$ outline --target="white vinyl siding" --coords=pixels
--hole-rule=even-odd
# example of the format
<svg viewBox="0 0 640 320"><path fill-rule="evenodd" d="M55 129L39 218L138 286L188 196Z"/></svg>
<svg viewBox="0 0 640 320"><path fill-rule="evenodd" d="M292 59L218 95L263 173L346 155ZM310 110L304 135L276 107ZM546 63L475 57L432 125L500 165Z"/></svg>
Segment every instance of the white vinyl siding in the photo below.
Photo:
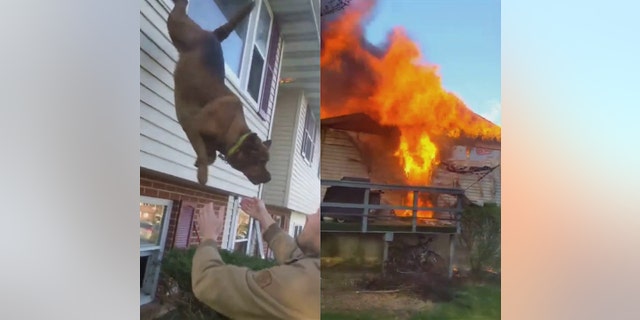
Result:
<svg viewBox="0 0 640 320"><path fill-rule="evenodd" d="M314 213L320 204L320 180L318 176L318 167L320 163L319 132L315 134L315 145L311 161L305 160L302 155L302 148L305 118L307 111L307 102L303 92L299 90L292 90L280 88L280 92L277 101L277 107L274 118L272 153L272 157L268 167L272 172L272 181L264 187L263 197L268 204L284 207L296 211L306 213Z"/></svg>
<svg viewBox="0 0 640 320"><path fill-rule="evenodd" d="M270 182L264 186L262 195L264 200L267 204L281 207L285 207L285 203L287 188L289 183L292 164L293 138L296 125L296 118L299 101L299 97L294 91L281 87L278 94L275 113L273 118L272 139L272 144L270 150L270 160L267 165L267 169L271 172L272 178Z"/></svg>
<svg viewBox="0 0 640 320"><path fill-rule="evenodd" d="M307 112L312 112L308 107L306 97L302 94L297 119L297 127L292 171L287 208L304 213L314 213L320 205L320 180L317 174L318 167L320 164L320 147L314 147L310 162L303 158L302 153L305 120ZM316 131L313 135L315 141L313 141L314 145L319 145L319 140L318 124L314 127Z"/></svg>

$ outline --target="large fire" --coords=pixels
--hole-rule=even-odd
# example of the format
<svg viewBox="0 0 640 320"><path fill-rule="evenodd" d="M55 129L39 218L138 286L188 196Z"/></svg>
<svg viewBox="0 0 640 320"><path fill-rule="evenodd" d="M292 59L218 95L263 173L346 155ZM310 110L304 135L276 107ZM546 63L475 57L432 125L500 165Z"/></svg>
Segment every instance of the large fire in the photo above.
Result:
<svg viewBox="0 0 640 320"><path fill-rule="evenodd" d="M474 113L454 94L445 90L442 85L437 66L425 62L417 45L406 34L402 28L396 28L389 34L387 48L373 48L364 41L363 23L375 5L373 1L355 1L336 19L323 25L321 60L322 79L321 88L322 92L321 119L355 113L365 113L383 125L392 125L399 128L401 136L395 154L404 170L408 184L429 186L435 166L440 162L439 147L435 144L438 137L464 137L500 140L501 128ZM410 193L405 199L412 205L413 197ZM430 218L431 212L423 212L421 216ZM421 204L430 205L425 199Z"/></svg>

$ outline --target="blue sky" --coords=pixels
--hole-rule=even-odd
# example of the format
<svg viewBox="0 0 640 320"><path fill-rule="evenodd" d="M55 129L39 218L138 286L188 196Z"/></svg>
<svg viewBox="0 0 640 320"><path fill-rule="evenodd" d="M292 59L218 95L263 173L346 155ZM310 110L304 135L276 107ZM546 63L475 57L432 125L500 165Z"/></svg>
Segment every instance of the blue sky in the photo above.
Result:
<svg viewBox="0 0 640 320"><path fill-rule="evenodd" d="M418 43L424 58L430 63L438 65L444 88L460 96L468 107L497 124L501 125L500 17L500 1L490 0L379 0L372 19L365 28L367 38L374 44L384 43L388 33L395 27L403 27L411 39Z"/></svg>

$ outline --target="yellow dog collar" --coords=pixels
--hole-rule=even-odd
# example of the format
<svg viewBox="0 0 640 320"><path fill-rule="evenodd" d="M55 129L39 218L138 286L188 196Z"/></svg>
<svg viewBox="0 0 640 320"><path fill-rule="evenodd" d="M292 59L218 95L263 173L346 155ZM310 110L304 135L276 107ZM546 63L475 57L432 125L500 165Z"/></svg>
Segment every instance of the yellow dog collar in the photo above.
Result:
<svg viewBox="0 0 640 320"><path fill-rule="evenodd" d="M228 158L232 156L233 154L237 152L240 147L244 142L246 139L252 132L248 132L248 133L243 134L237 141L229 150L227 153L226 158Z"/></svg>

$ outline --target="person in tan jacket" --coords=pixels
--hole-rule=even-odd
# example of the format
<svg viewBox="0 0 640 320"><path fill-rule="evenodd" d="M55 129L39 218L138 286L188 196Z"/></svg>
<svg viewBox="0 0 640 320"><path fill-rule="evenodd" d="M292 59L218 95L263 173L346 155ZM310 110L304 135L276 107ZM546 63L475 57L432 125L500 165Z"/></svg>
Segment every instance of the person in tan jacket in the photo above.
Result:
<svg viewBox="0 0 640 320"><path fill-rule="evenodd" d="M196 298L227 318L243 320L258 319L286 319L307 320L320 319L320 212L307 216L306 224L300 234L295 240L278 227L261 200L249 197L241 202L241 209L260 223L264 239L273 252L278 265L261 271L253 271L245 267L224 264L218 251L218 246L215 240L222 232L225 207L221 207L216 214L212 203L205 206L199 216L199 230L202 241L194 255L192 269L192 287Z"/></svg>

